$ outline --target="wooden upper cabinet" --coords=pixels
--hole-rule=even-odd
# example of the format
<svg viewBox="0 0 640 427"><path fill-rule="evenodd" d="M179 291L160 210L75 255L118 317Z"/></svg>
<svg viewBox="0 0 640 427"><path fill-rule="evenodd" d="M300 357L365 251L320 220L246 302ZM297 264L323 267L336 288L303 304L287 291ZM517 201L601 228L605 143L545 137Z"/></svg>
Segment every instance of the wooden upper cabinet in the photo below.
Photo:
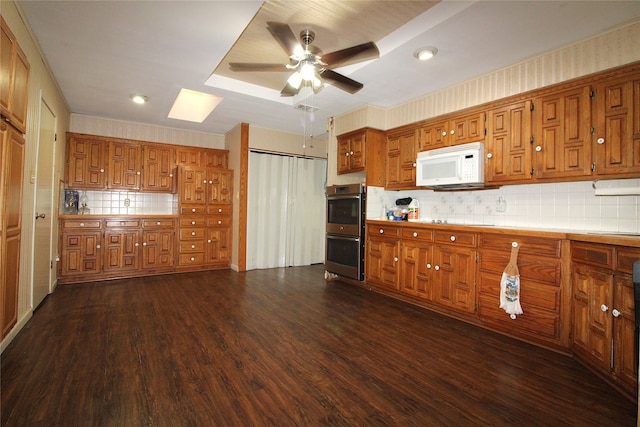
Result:
<svg viewBox="0 0 640 427"><path fill-rule="evenodd" d="M93 137L89 135L76 134L68 133L66 158L67 166L66 170L67 174L67 188L80 189L101 190L106 189L107 165L107 144L99 137Z"/></svg>
<svg viewBox="0 0 640 427"><path fill-rule="evenodd" d="M228 169L207 169L207 203L221 203L228 204L232 202L233 171Z"/></svg>
<svg viewBox="0 0 640 427"><path fill-rule="evenodd" d="M205 168L187 167L180 167L179 170L178 191L180 203L189 204L206 204L207 172Z"/></svg>
<svg viewBox="0 0 640 427"><path fill-rule="evenodd" d="M415 187L416 178L416 174L417 138L418 130L409 129L401 133L391 134L387 137L387 152L386 179L385 188L392 189Z"/></svg>
<svg viewBox="0 0 640 427"><path fill-rule="evenodd" d="M228 169L228 153L226 150L208 149L204 153L203 159L204 159L202 166L206 167Z"/></svg>
<svg viewBox="0 0 640 427"><path fill-rule="evenodd" d="M142 146L143 156L143 175L142 190L146 192L175 192L176 186L176 179L175 150L173 147L154 144L146 144Z"/></svg>
<svg viewBox="0 0 640 427"><path fill-rule="evenodd" d="M605 177L612 175L619 177L629 177L636 176L640 170L640 73L636 72L630 76L602 82L595 86L594 117L595 128L594 141L594 160L597 175Z"/></svg>
<svg viewBox="0 0 640 427"><path fill-rule="evenodd" d="M484 111L474 111L462 114L451 115L428 122L418 129L417 142L417 150L422 151L474 142L481 142L485 140L485 129L486 115Z"/></svg>
<svg viewBox="0 0 640 427"><path fill-rule="evenodd" d="M337 174L343 174L364 171L366 164L366 130L362 130L338 136L337 141L338 146L337 153Z"/></svg>
<svg viewBox="0 0 640 427"><path fill-rule="evenodd" d="M592 174L591 165L591 86L584 86L575 89L571 89L538 97L534 100L535 116L534 138L535 152L534 172L537 179L560 179L589 176Z"/></svg>
<svg viewBox="0 0 640 427"><path fill-rule="evenodd" d="M176 164L183 166L201 166L202 149L198 149L189 147L176 147Z"/></svg>
<svg viewBox="0 0 640 427"><path fill-rule="evenodd" d="M426 125L418 129L418 151L425 151L438 148L441 148L447 145L448 139L447 137L448 133L448 121L436 121Z"/></svg>
<svg viewBox="0 0 640 427"><path fill-rule="evenodd" d="M118 141L112 141L108 143L108 176L107 189L137 190L141 190L142 174L142 147L136 143L130 143Z"/></svg>
<svg viewBox="0 0 640 427"><path fill-rule="evenodd" d="M532 179L532 156L531 152L532 122L531 101L526 100L499 107L488 111L487 116L487 133L485 147L485 182L489 184L497 184L511 182L525 182Z"/></svg>
<svg viewBox="0 0 640 427"><path fill-rule="evenodd" d="M30 69L30 65L25 54L18 44L15 37L2 17L0 18L0 114L6 118L12 125L22 133L26 132L28 90L28 84Z"/></svg>

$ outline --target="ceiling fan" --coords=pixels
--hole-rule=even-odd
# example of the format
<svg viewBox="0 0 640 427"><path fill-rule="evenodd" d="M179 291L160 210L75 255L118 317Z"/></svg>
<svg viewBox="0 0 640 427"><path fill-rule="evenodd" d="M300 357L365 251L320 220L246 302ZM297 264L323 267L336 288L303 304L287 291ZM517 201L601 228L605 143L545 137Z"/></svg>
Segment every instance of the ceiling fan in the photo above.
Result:
<svg viewBox="0 0 640 427"><path fill-rule="evenodd" d="M332 70L332 68L348 65L372 59L379 58L379 50L373 41L325 54L319 49L311 44L315 37L315 33L309 29L301 31L299 42L289 25L275 22L267 22L268 30L290 57L289 64L249 63L230 62L229 66L232 71L265 71L286 72L294 71L281 92L281 96L295 96L303 86L311 86L316 93L322 89L325 81L352 94L363 88L363 84Z"/></svg>

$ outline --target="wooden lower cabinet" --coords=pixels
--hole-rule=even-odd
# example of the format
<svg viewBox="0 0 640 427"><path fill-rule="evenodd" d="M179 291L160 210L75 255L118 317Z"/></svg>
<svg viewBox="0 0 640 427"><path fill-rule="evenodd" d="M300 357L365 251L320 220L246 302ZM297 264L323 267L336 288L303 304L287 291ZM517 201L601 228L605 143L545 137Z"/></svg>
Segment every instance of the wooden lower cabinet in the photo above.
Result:
<svg viewBox="0 0 640 427"><path fill-rule="evenodd" d="M429 302L433 301L434 295L432 274L433 264L433 231L416 228L402 228L402 240L400 270L400 291L404 293L421 299Z"/></svg>
<svg viewBox="0 0 640 427"><path fill-rule="evenodd" d="M478 315L484 326L526 341L552 348L566 350L570 345L570 309L571 299L568 280L563 284L562 257L567 250L567 241L552 237L539 237L480 233L479 239L478 300ZM509 262L513 242L519 246L518 263L521 284L520 301L524 313L513 319L500 307L500 283L503 271Z"/></svg>
<svg viewBox="0 0 640 427"><path fill-rule="evenodd" d="M434 265L433 269L434 299L437 304L447 308L468 313L476 313L476 302L475 298L476 292L476 233L436 231L435 236Z"/></svg>
<svg viewBox="0 0 640 427"><path fill-rule="evenodd" d="M62 218L60 226L60 265L58 282L62 284L138 276L174 271L175 237L175 218L136 218L126 217L106 218L94 216L88 217L77 216L72 218Z"/></svg>
<svg viewBox="0 0 640 427"><path fill-rule="evenodd" d="M392 225L377 225L373 226L367 226L366 255L365 265L366 273L366 281L383 287L396 290L398 289L399 270L399 252L400 246L399 242L400 232L400 228Z"/></svg>
<svg viewBox="0 0 640 427"><path fill-rule="evenodd" d="M613 383L629 396L634 396L636 392L637 375L637 345L635 335L635 321L634 292L632 278L632 263L640 259L640 249L578 242L572 244L571 253L574 314L573 333L573 351L580 360L603 374L606 379Z"/></svg>
<svg viewBox="0 0 640 427"><path fill-rule="evenodd" d="M180 207L179 241L178 248L178 269L195 269L224 268L229 266L231 261L232 227L232 204L192 205L183 203Z"/></svg>

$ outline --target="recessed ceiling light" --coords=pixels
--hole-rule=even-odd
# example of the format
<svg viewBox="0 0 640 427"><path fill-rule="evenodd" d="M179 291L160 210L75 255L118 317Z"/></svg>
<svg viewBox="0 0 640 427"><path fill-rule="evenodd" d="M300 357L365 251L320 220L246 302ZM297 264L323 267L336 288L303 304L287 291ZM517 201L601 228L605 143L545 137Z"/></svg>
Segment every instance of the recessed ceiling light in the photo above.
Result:
<svg viewBox="0 0 640 427"><path fill-rule="evenodd" d="M186 89L182 88L180 91L168 115L169 118L201 123L204 121L217 105L221 102L223 98L209 94Z"/></svg>
<svg viewBox="0 0 640 427"><path fill-rule="evenodd" d="M438 51L438 49L434 47L429 46L427 47L423 47L419 49L414 52L414 56L420 60L423 61L427 60L435 56Z"/></svg>
<svg viewBox="0 0 640 427"><path fill-rule="evenodd" d="M137 94L134 94L130 95L130 97L133 102L137 104L144 104L148 102L148 98L146 96Z"/></svg>

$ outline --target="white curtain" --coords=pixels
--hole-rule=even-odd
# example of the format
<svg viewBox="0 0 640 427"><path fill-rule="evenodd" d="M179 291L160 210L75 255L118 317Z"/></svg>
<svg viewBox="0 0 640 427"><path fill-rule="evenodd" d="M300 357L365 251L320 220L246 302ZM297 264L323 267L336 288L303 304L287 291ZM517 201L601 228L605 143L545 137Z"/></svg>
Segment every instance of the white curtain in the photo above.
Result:
<svg viewBox="0 0 640 427"><path fill-rule="evenodd" d="M248 196L247 255L247 270L306 265L324 262L326 209L325 194L327 163L325 159L312 159L255 152L249 152Z"/></svg>

